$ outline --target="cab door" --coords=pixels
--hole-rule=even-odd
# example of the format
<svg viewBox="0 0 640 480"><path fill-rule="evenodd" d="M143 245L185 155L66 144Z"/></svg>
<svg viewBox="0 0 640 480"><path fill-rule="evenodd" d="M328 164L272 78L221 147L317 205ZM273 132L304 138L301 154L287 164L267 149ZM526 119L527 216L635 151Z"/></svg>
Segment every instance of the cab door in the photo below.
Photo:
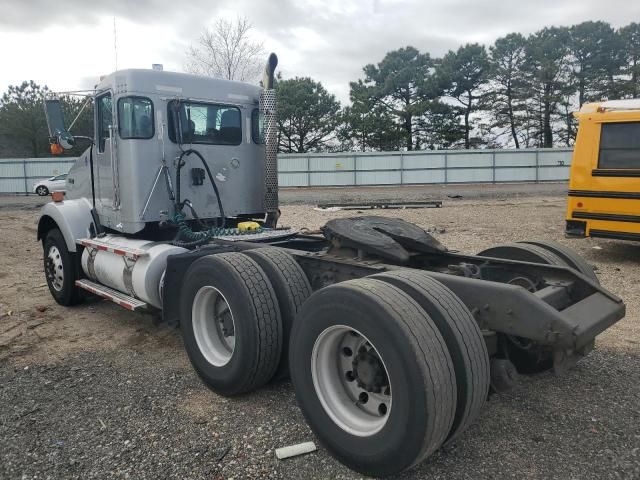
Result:
<svg viewBox="0 0 640 480"><path fill-rule="evenodd" d="M96 202L100 208L100 214L108 219L115 220L115 215L108 213L118 210L120 206L120 200L118 178L115 118L113 106L113 98L111 92L106 92L96 98L96 114L95 173Z"/></svg>

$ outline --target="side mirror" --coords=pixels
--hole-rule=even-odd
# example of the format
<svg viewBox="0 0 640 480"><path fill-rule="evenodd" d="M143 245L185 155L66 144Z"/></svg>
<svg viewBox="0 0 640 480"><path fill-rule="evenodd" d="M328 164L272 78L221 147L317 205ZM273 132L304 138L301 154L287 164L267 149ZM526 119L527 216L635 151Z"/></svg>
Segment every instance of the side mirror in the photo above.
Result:
<svg viewBox="0 0 640 480"><path fill-rule="evenodd" d="M67 130L65 126L64 117L60 101L56 99L51 99L44 102L45 111L51 146L51 152L54 154L59 154L66 150L72 149L75 144L75 139Z"/></svg>

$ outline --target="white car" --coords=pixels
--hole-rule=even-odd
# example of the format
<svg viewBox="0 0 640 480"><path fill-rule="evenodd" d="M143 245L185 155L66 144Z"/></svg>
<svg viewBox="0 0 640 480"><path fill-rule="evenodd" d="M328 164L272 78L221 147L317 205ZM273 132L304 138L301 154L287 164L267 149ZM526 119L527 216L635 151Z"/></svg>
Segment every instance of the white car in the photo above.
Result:
<svg viewBox="0 0 640 480"><path fill-rule="evenodd" d="M32 186L32 191L37 194L41 196L45 196L50 194L50 192L57 191L66 191L66 180L67 174L62 174L45 179L41 179L34 182Z"/></svg>

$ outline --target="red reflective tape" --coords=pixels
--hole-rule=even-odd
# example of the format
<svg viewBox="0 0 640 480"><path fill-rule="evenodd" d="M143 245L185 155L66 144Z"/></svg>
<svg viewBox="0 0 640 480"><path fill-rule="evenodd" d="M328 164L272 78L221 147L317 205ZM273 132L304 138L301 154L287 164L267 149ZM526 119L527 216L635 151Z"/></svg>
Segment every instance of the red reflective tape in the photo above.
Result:
<svg viewBox="0 0 640 480"><path fill-rule="evenodd" d="M114 302L115 302L122 307L128 310L133 311L134 309L133 305L127 302L120 300L114 300Z"/></svg>

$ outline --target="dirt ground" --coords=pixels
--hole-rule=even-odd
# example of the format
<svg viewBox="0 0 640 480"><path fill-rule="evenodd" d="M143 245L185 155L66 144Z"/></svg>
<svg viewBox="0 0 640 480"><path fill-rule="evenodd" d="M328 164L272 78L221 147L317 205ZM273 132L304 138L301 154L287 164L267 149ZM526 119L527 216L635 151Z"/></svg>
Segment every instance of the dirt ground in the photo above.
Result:
<svg viewBox="0 0 640 480"><path fill-rule="evenodd" d="M314 439L297 406L290 383L275 384L232 400L215 395L199 382L187 359L179 332L155 323L152 314L131 314L108 302L93 302L69 309L58 306L51 298L44 279L41 246L35 241L37 212L33 204L16 202L0 208L0 457L0 478L182 478L197 479L266 478L349 479L361 477L333 460L322 447L315 453L285 461L275 461L274 448ZM510 393L491 396L479 421L451 447L440 452L401 478L459 479L502 478L535 479L640 478L640 244L601 240L568 240L563 237L565 199L561 195L517 198L511 195L504 198L446 199L442 209L388 210L383 214L403 218L431 231L448 247L471 253L500 242L528 239L553 239L578 250L596 268L602 284L627 302L627 317L599 337L595 351L561 378L549 373L523 378L522 385ZM353 215L357 212L319 212L309 205L283 206L283 224L316 229L330 218Z"/></svg>

